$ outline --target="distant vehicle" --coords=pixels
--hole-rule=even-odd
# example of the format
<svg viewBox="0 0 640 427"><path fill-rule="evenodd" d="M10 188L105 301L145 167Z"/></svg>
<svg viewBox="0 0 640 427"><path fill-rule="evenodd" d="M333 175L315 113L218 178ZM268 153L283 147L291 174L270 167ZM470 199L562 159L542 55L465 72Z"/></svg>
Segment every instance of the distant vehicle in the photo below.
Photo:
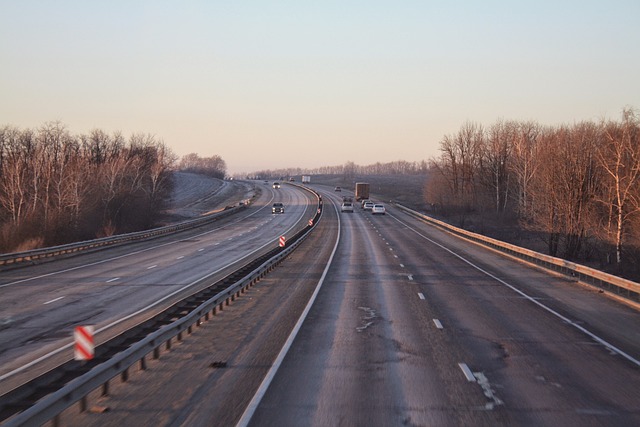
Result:
<svg viewBox="0 0 640 427"><path fill-rule="evenodd" d="M374 203L370 201L366 201L363 206L364 210L372 210L374 205Z"/></svg>
<svg viewBox="0 0 640 427"><path fill-rule="evenodd" d="M278 182L274 182L272 186L274 189L278 189L281 188L281 184Z"/></svg>
<svg viewBox="0 0 640 427"><path fill-rule="evenodd" d="M355 195L356 201L360 201L366 199L367 199L371 196L369 195L370 189L370 184L368 183L360 182L355 184Z"/></svg>
<svg viewBox="0 0 640 427"><path fill-rule="evenodd" d="M340 186L336 186L334 189L335 192L341 192L341 188Z"/></svg>
<svg viewBox="0 0 640 427"><path fill-rule="evenodd" d="M370 202L372 201L368 199L364 199L360 201L361 205L361 207L365 208L364 207L365 203Z"/></svg>
<svg viewBox="0 0 640 427"><path fill-rule="evenodd" d="M351 202L346 202L346 201L342 203L341 208L341 212L349 212L353 213L354 209L353 208L353 203Z"/></svg>
<svg viewBox="0 0 640 427"><path fill-rule="evenodd" d="M307 175L303 175L301 179L302 183L310 183L311 179L311 176Z"/></svg>
<svg viewBox="0 0 640 427"><path fill-rule="evenodd" d="M380 214L384 215L386 214L386 210L383 204L374 204L371 210L373 215Z"/></svg>
<svg viewBox="0 0 640 427"><path fill-rule="evenodd" d="M291 182L295 182L295 178L294 177L290 177L289 180Z"/></svg>
<svg viewBox="0 0 640 427"><path fill-rule="evenodd" d="M285 208L283 203L277 202L272 205L272 213L283 213L285 212Z"/></svg>
<svg viewBox="0 0 640 427"><path fill-rule="evenodd" d="M351 197L347 196L343 196L343 198L342 196L343 202L353 202L353 199Z"/></svg>

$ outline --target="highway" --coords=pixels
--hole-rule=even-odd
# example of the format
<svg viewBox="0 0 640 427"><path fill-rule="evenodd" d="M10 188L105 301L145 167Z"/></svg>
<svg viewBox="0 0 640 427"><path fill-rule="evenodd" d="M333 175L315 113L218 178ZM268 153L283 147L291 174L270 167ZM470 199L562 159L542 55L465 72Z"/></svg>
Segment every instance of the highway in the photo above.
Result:
<svg viewBox="0 0 640 427"><path fill-rule="evenodd" d="M640 419L640 318L638 312L560 277L555 277L470 244L392 210L386 217L365 214L343 215L341 241L333 265L316 302L298 336L251 419L250 425L298 425L300 419L311 425L637 425ZM557 315L564 316L634 357L636 364L599 343Z"/></svg>
<svg viewBox="0 0 640 427"><path fill-rule="evenodd" d="M98 344L187 295L220 278L234 266L277 245L278 236L294 232L303 227L315 209L315 202L309 193L289 186L276 190L263 184L260 198L243 212L205 227L178 234L32 266L0 272L0 311L2 319L0 333L0 390L6 390L59 362L73 357L71 345L74 325L94 325ZM273 215L270 208L273 201L283 202L288 208L287 215ZM46 363L30 364L41 358L47 358Z"/></svg>
<svg viewBox="0 0 640 427"><path fill-rule="evenodd" d="M248 292L142 371L133 374L129 382L112 384L109 397L92 396L92 410L80 414L75 407L63 413L62 425L164 425L168 426L243 425L297 426L302 425L437 426L640 425L640 317L638 310L565 277L551 274L504 256L423 223L390 206L385 216L373 216L357 208L353 214L341 214L337 208L341 194L320 187L325 206L320 225L292 256ZM202 260L188 264L175 263L177 256L197 256L200 246L180 241L164 256L135 256L140 275L134 283L165 283L178 274L183 284L195 279L184 267L195 270ZM212 245L233 238L246 244L260 233L240 236L242 230L269 229L276 224L263 222L274 216L263 211L231 227L235 231L211 233L226 236L182 238ZM285 205L303 203L304 194L285 186L281 195L298 199L284 201ZM118 271L93 267L92 278L127 277ZM54 293L39 295L31 311L58 297ZM131 290L144 307L150 298L143 290ZM292 210L272 221L283 221L282 228L292 226L285 218L299 215ZM153 264L172 265L164 275L156 276ZM105 308L100 321L105 325L115 316ZM271 239L281 232L274 230L264 239ZM275 193L264 194L267 205ZM189 250L176 252L183 243Z"/></svg>

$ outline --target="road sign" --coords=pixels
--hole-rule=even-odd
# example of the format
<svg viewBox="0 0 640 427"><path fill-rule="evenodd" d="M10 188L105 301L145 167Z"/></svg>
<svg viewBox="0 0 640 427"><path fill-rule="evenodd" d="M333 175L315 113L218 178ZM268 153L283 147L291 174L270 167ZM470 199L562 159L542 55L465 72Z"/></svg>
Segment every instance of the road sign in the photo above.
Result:
<svg viewBox="0 0 640 427"><path fill-rule="evenodd" d="M75 343L74 352L74 356L75 360L91 360L94 356L94 341L93 336L94 330L94 326L77 326L74 331L74 339Z"/></svg>
<svg viewBox="0 0 640 427"><path fill-rule="evenodd" d="M279 246L281 247L285 247L286 240L285 236L280 236L279 241Z"/></svg>
<svg viewBox="0 0 640 427"><path fill-rule="evenodd" d="M308 224L310 227L313 226L313 219L310 219L308 222Z"/></svg>

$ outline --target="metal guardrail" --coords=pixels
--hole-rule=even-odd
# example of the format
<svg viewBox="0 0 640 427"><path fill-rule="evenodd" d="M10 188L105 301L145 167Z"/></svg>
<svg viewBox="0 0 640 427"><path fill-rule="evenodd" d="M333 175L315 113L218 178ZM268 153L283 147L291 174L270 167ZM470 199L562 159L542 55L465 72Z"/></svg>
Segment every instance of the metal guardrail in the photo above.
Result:
<svg viewBox="0 0 640 427"><path fill-rule="evenodd" d="M7 420L4 427L40 425L50 420L55 420L58 415L77 402L81 402L82 408L86 410L88 394L103 386L103 391L108 390L109 381L119 375L127 378L129 368L138 362L143 370L146 365L145 359L150 353L154 359L160 358L160 351L163 344L169 349L173 339L181 340L185 331L190 334L194 325L199 326L203 318L208 321L210 314L215 315L218 308L221 310L242 293L255 284L296 249L316 225L322 214L322 200L318 193L306 187L300 187L315 194L318 199L318 209L311 223L290 238L284 248L275 248L279 252L228 288L203 303L183 317L148 335L143 339L117 354L106 362L98 365L86 373L71 381L60 389L41 399L32 406Z"/></svg>
<svg viewBox="0 0 640 427"><path fill-rule="evenodd" d="M20 265L39 260L77 253L83 251L95 250L108 246L112 246L133 241L151 238L201 226L220 219L246 208L248 201L244 201L239 205L222 211L179 223L144 231L124 234L80 242L33 250L6 254L0 254L0 269L3 267Z"/></svg>
<svg viewBox="0 0 640 427"><path fill-rule="evenodd" d="M396 203L395 205L402 210L426 222L440 227L465 238L532 263L560 273L574 277L582 281L607 290L634 302L640 302L640 284L635 282L582 265L514 245L462 229L433 218Z"/></svg>

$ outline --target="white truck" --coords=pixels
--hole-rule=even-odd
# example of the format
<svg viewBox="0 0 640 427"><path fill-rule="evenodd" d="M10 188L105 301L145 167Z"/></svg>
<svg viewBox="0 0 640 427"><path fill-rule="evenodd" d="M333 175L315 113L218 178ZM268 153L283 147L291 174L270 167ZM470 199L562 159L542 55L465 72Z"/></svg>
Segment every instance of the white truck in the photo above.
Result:
<svg viewBox="0 0 640 427"><path fill-rule="evenodd" d="M301 179L302 183L310 183L311 177L312 176L307 175L303 175Z"/></svg>

